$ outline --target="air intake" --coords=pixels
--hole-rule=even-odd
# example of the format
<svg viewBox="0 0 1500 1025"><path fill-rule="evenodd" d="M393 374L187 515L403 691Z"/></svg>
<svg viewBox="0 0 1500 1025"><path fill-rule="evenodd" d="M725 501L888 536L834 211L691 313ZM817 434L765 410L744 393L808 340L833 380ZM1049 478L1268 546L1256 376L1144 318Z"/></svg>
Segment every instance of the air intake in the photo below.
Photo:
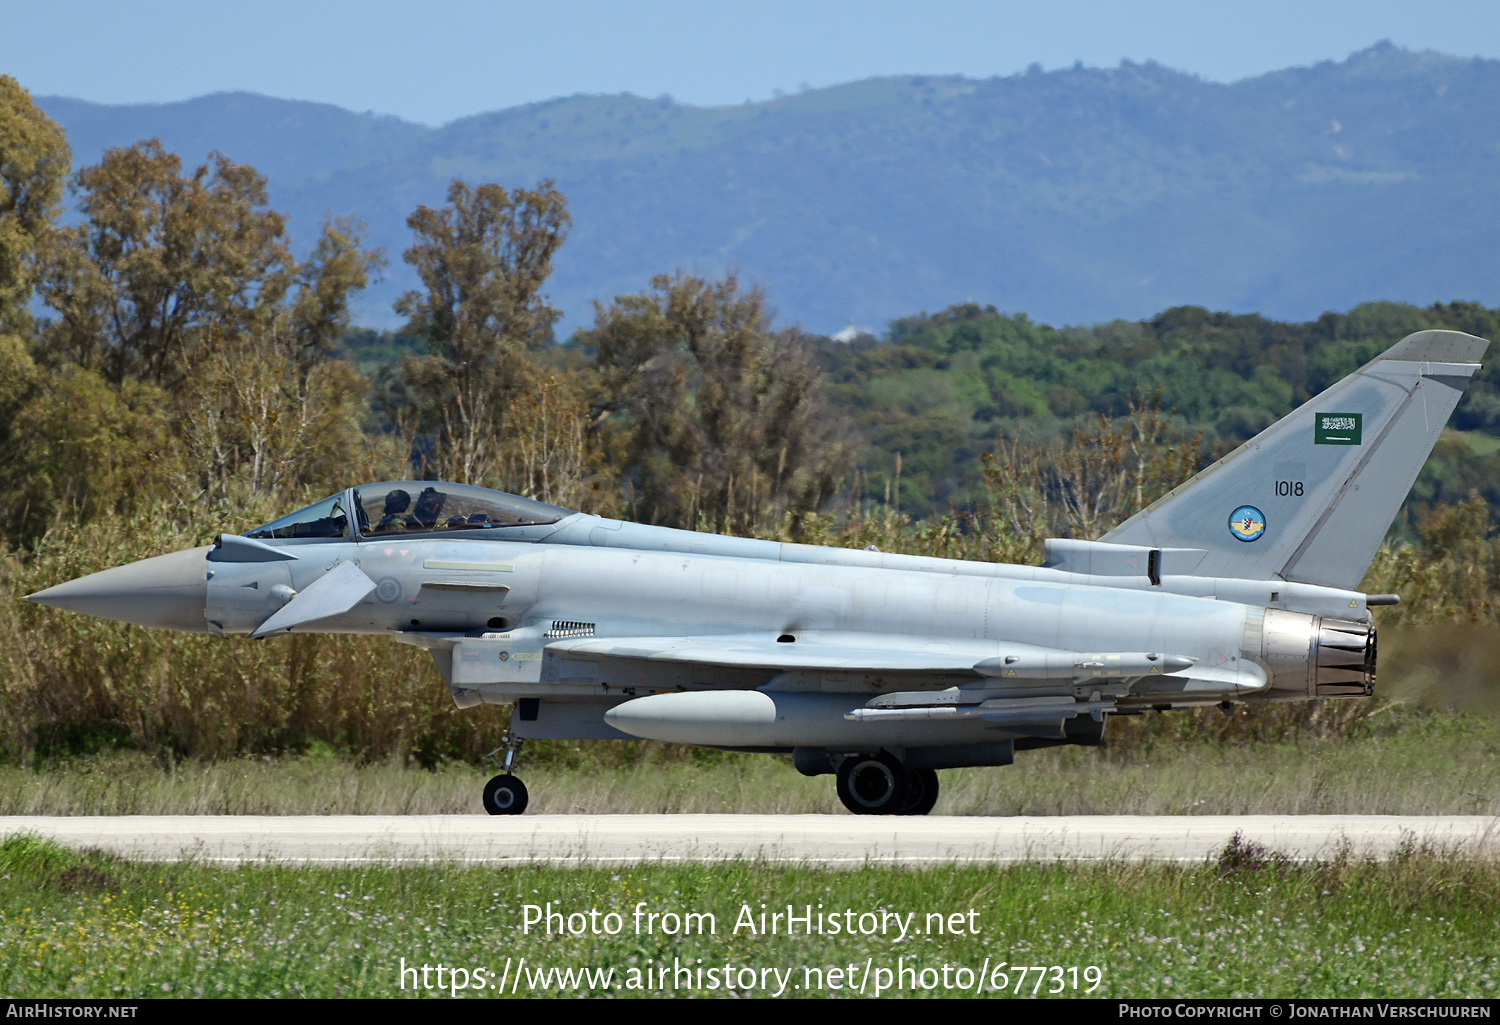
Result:
<svg viewBox="0 0 1500 1025"><path fill-rule="evenodd" d="M594 637L595 633L595 624L571 621L552 621L550 629L544 635L544 639L556 639Z"/></svg>

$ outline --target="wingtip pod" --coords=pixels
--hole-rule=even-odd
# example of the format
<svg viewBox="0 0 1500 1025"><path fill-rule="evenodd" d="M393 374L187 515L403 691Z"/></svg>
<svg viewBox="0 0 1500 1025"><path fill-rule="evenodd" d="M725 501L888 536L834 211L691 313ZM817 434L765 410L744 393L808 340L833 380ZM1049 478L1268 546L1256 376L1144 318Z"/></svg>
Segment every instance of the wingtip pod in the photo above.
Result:
<svg viewBox="0 0 1500 1025"><path fill-rule="evenodd" d="M1490 343L1485 339L1454 330L1433 329L1416 332L1407 336L1376 358L1389 361L1476 364L1481 362Z"/></svg>

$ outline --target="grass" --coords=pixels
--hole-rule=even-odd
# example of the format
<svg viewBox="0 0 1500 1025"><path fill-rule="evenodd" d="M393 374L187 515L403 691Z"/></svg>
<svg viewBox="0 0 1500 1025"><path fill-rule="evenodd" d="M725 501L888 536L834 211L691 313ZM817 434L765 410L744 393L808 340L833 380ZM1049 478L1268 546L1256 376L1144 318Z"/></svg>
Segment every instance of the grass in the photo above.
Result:
<svg viewBox="0 0 1500 1025"><path fill-rule="evenodd" d="M1261 813L1500 814L1500 633L1491 627L1446 627L1397 629L1383 646L1379 697L1239 709L1232 717L1213 710L1110 718L1104 749L1056 749L1020 752L1011 767L944 771L939 814L1248 814ZM376 759L314 739L293 753L186 758L159 747L137 747L129 729L69 741L64 737L24 758L0 761L0 814L435 814L479 812L479 788L496 769L478 760L428 756L401 746ZM809 813L841 811L830 777L802 778L784 757L716 752L647 743L537 741L526 744L520 765L536 813L703 812ZM475 751L495 746L499 730L466 719ZM236 709L219 706L215 717L200 715L205 728L235 730Z"/></svg>
<svg viewBox="0 0 1500 1025"><path fill-rule="evenodd" d="M1185 739L1159 734L1114 748L1023 751L1009 768L945 770L937 814L1500 814L1500 723L1483 716L1428 713L1388 705L1366 730L1352 737L1303 736L1281 740L1205 739L1184 719ZM478 793L494 768L450 761L427 770L397 760L365 765L322 749L308 756L164 764L141 752L113 751L32 766L0 765L0 814L440 814L480 812ZM695 761L658 746L631 755L602 741L604 751L575 758L573 745L528 745L519 771L532 793L532 813L839 812L831 777L804 778L783 757L711 753Z"/></svg>
<svg viewBox="0 0 1500 1025"><path fill-rule="evenodd" d="M878 984L897 994L991 993L1002 984L994 966L1004 965L1006 994L1047 995L1048 988L1107 997L1495 997L1500 976L1500 866L1410 848L1381 865L1345 858L1322 864L1292 864L1263 849L1235 842L1215 862L1191 866L1110 864L833 871L739 861L715 865L643 865L630 868L490 868L449 866L332 868L141 863L66 849L30 836L0 842L0 992L35 997L450 995L463 981L470 996L494 996L502 976L521 994L724 995L696 970L731 968L733 992L764 996L785 979L785 995L836 995ZM789 905L841 917L854 931L766 935L734 927ZM545 913L548 903L565 917L527 928L527 904ZM695 932L649 913L702 914ZM662 965L689 967L690 977L646 973ZM586 969L611 976L561 977L553 971ZM1049 967L1022 977L1014 966ZM893 915L909 923L904 939Z"/></svg>

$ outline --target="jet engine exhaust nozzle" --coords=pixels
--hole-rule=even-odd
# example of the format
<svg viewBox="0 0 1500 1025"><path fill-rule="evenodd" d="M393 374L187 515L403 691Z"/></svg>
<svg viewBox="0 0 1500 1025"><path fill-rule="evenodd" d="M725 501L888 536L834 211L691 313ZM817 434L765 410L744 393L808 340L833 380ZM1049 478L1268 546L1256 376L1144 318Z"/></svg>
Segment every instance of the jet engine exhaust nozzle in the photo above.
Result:
<svg viewBox="0 0 1500 1025"><path fill-rule="evenodd" d="M1371 624L1354 621L1267 609L1262 629L1260 659L1271 675L1271 690L1287 697L1344 697L1367 696L1373 693L1376 675L1376 631Z"/></svg>
<svg viewBox="0 0 1500 1025"><path fill-rule="evenodd" d="M1373 625L1324 617L1319 619L1314 672L1315 694L1320 697L1355 696L1368 696L1373 693L1376 674L1376 633Z"/></svg>

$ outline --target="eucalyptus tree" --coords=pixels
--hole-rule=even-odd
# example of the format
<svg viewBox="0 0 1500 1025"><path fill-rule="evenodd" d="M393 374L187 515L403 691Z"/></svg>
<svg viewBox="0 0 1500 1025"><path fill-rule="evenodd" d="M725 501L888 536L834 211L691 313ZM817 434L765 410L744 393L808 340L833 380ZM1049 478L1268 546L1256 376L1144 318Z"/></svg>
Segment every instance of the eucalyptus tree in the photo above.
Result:
<svg viewBox="0 0 1500 1025"><path fill-rule="evenodd" d="M35 106L27 92L10 76L0 75L0 335L29 336L33 322L28 309L39 275L42 252L58 212L72 155L62 129Z"/></svg>
<svg viewBox="0 0 1500 1025"><path fill-rule="evenodd" d="M775 332L763 290L741 288L734 274L714 281L681 274L654 278L648 291L618 297L607 307L596 303L596 325L588 337L600 376L601 416L623 453L634 489L634 516L649 522L740 531L787 511L794 516L816 509L834 494L851 464L853 443L849 424L826 400L822 374L803 336L794 329Z"/></svg>
<svg viewBox="0 0 1500 1025"><path fill-rule="evenodd" d="M381 263L378 251L365 250L358 222L330 220L305 260L294 259L282 216L268 207L264 179L254 168L217 154L192 170L154 140L106 151L101 161L74 176L81 223L51 232L40 269L42 298L56 314L37 332L28 355L32 385L9 419L12 443L0 457L0 529L29 538L59 518L126 511L144 501L194 502L201 496L269 492L323 485L357 457L362 447L360 422L367 386L352 366L331 357L349 318L350 298ZM22 368L17 353L6 351L3 360Z"/></svg>
<svg viewBox="0 0 1500 1025"><path fill-rule="evenodd" d="M416 239L403 258L415 268L424 288L404 294L394 308L409 319L408 331L426 342L427 354L403 360L397 389L420 427L435 434L434 471L449 480L478 483L493 480L500 467L499 439L510 403L536 378L531 353L551 339L551 328L561 315L540 291L551 271L553 255L566 237L570 222L564 196L547 180L530 189L486 183L474 187L455 179L449 187L447 206L435 209L422 205L407 219Z"/></svg>

